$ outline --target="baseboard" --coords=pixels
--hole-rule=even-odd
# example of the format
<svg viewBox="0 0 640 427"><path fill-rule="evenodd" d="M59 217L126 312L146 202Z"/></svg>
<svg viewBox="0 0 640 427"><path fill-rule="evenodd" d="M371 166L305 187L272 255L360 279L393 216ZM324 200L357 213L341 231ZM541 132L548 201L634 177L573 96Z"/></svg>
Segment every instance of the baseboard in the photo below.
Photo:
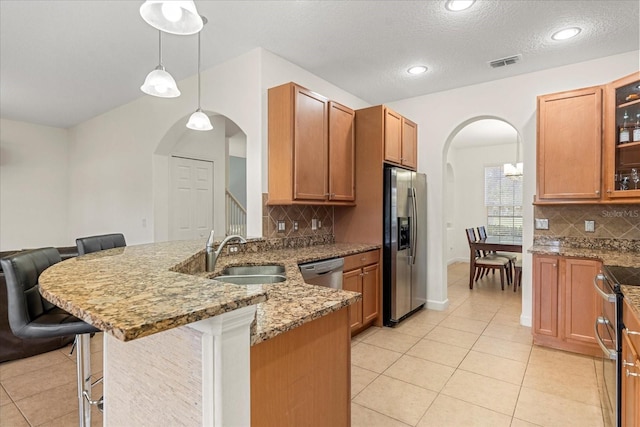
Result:
<svg viewBox="0 0 640 427"><path fill-rule="evenodd" d="M522 314L521 313L520 320L520 324L523 326L531 327L532 325L532 319L530 316L526 316Z"/></svg>
<svg viewBox="0 0 640 427"><path fill-rule="evenodd" d="M449 306L449 300L447 299L443 301L427 300L425 307L429 309L440 311L446 310Z"/></svg>

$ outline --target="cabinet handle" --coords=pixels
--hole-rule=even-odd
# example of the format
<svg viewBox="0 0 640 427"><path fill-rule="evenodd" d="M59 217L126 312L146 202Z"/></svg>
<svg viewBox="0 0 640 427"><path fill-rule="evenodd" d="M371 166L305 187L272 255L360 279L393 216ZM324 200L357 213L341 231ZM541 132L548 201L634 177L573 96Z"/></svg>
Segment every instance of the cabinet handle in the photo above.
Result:
<svg viewBox="0 0 640 427"><path fill-rule="evenodd" d="M596 195L600 195L600 191L598 190L596 190L595 193Z"/></svg>
<svg viewBox="0 0 640 427"><path fill-rule="evenodd" d="M359 276L362 277L364 276L364 273L360 273Z"/></svg>
<svg viewBox="0 0 640 427"><path fill-rule="evenodd" d="M630 373L629 369L625 369L626 373L626 377L640 377L640 374L631 372Z"/></svg>
<svg viewBox="0 0 640 427"><path fill-rule="evenodd" d="M627 334L632 335L640 335L640 332L632 331L627 328L624 329Z"/></svg>
<svg viewBox="0 0 640 427"><path fill-rule="evenodd" d="M557 265L555 262L552 266L554 267L552 268L556 268L557 266Z"/></svg>
<svg viewBox="0 0 640 427"><path fill-rule="evenodd" d="M607 193L610 193L608 194L612 193L612 190L611 189L607 189Z"/></svg>
<svg viewBox="0 0 640 427"><path fill-rule="evenodd" d="M628 367L635 367L635 364L630 362L628 362L625 360L623 360L623 366Z"/></svg>

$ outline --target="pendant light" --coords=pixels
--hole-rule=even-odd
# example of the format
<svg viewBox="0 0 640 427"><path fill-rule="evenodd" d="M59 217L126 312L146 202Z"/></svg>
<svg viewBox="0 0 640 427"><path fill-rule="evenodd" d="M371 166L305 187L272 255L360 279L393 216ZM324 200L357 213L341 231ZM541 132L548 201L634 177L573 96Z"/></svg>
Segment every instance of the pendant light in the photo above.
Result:
<svg viewBox="0 0 640 427"><path fill-rule="evenodd" d="M519 161L520 154L519 143L520 139L519 136L516 139L516 158L513 164L508 163L503 165L503 170L504 176L511 177L519 177L523 176L523 163Z"/></svg>
<svg viewBox="0 0 640 427"><path fill-rule="evenodd" d="M207 131L213 129L213 127L208 116L201 110L201 74L200 70L201 66L201 33L198 33L198 107L196 111L191 115L187 124L187 128L195 130L203 131ZM206 18L202 17L203 22L205 25L207 21Z"/></svg>
<svg viewBox="0 0 640 427"><path fill-rule="evenodd" d="M145 93L153 96L165 98L173 98L177 97L181 94L173 77L167 72L162 64L162 32L158 30L159 36L159 65L147 75L143 84L140 89Z"/></svg>
<svg viewBox="0 0 640 427"><path fill-rule="evenodd" d="M194 1L188 0L169 1L167 0L147 0L140 8L140 14L145 21L154 28L168 33L180 35L190 35L199 32L203 27L204 23L197 11Z"/></svg>

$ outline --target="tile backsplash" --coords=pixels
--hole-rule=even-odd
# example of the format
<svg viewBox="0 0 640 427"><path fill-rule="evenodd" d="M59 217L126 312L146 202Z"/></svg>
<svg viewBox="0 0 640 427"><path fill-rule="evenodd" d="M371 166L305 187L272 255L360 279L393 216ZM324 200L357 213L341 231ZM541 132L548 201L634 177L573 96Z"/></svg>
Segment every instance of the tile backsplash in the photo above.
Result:
<svg viewBox="0 0 640 427"><path fill-rule="evenodd" d="M640 240L640 204L620 204L618 205L573 205L551 206L534 206L534 218L547 218L549 222L549 230L534 230L534 237L548 236L582 238ZM594 232L585 232L585 221L595 221L595 226Z"/></svg>
<svg viewBox="0 0 640 427"><path fill-rule="evenodd" d="M315 236L326 235L333 235L334 210L332 206L298 205L269 206L266 204L268 194L264 193L262 198L263 204L263 218L262 225L264 238L292 237ZM312 219L319 221L320 225L316 230L312 230ZM284 221L285 227L285 231L278 231L278 221ZM298 230L294 232L294 221L298 221Z"/></svg>

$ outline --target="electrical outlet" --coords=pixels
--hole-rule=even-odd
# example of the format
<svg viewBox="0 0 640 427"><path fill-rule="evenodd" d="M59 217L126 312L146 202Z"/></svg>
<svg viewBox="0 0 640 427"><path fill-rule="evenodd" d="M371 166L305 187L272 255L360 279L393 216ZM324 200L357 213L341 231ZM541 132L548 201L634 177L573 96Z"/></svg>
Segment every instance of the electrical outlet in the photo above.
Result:
<svg viewBox="0 0 640 427"><path fill-rule="evenodd" d="M238 245L228 245L227 248L227 254L230 254L237 253L239 249Z"/></svg>
<svg viewBox="0 0 640 427"><path fill-rule="evenodd" d="M312 218L311 225L311 229L313 230L317 230L318 228L318 220L316 218Z"/></svg>
<svg viewBox="0 0 640 427"><path fill-rule="evenodd" d="M585 220L585 232L595 232L595 221L593 220Z"/></svg>
<svg viewBox="0 0 640 427"><path fill-rule="evenodd" d="M293 231L298 231L299 227L299 222L296 220L294 220L293 223Z"/></svg>
<svg viewBox="0 0 640 427"><path fill-rule="evenodd" d="M548 219L535 218L535 229L540 230L548 230L549 228L549 226Z"/></svg>
<svg viewBox="0 0 640 427"><path fill-rule="evenodd" d="M283 220L278 220L277 223L277 228L278 232L284 232L286 229L285 221Z"/></svg>
<svg viewBox="0 0 640 427"><path fill-rule="evenodd" d="M318 229L321 229L322 228L322 224L320 220L318 220Z"/></svg>

